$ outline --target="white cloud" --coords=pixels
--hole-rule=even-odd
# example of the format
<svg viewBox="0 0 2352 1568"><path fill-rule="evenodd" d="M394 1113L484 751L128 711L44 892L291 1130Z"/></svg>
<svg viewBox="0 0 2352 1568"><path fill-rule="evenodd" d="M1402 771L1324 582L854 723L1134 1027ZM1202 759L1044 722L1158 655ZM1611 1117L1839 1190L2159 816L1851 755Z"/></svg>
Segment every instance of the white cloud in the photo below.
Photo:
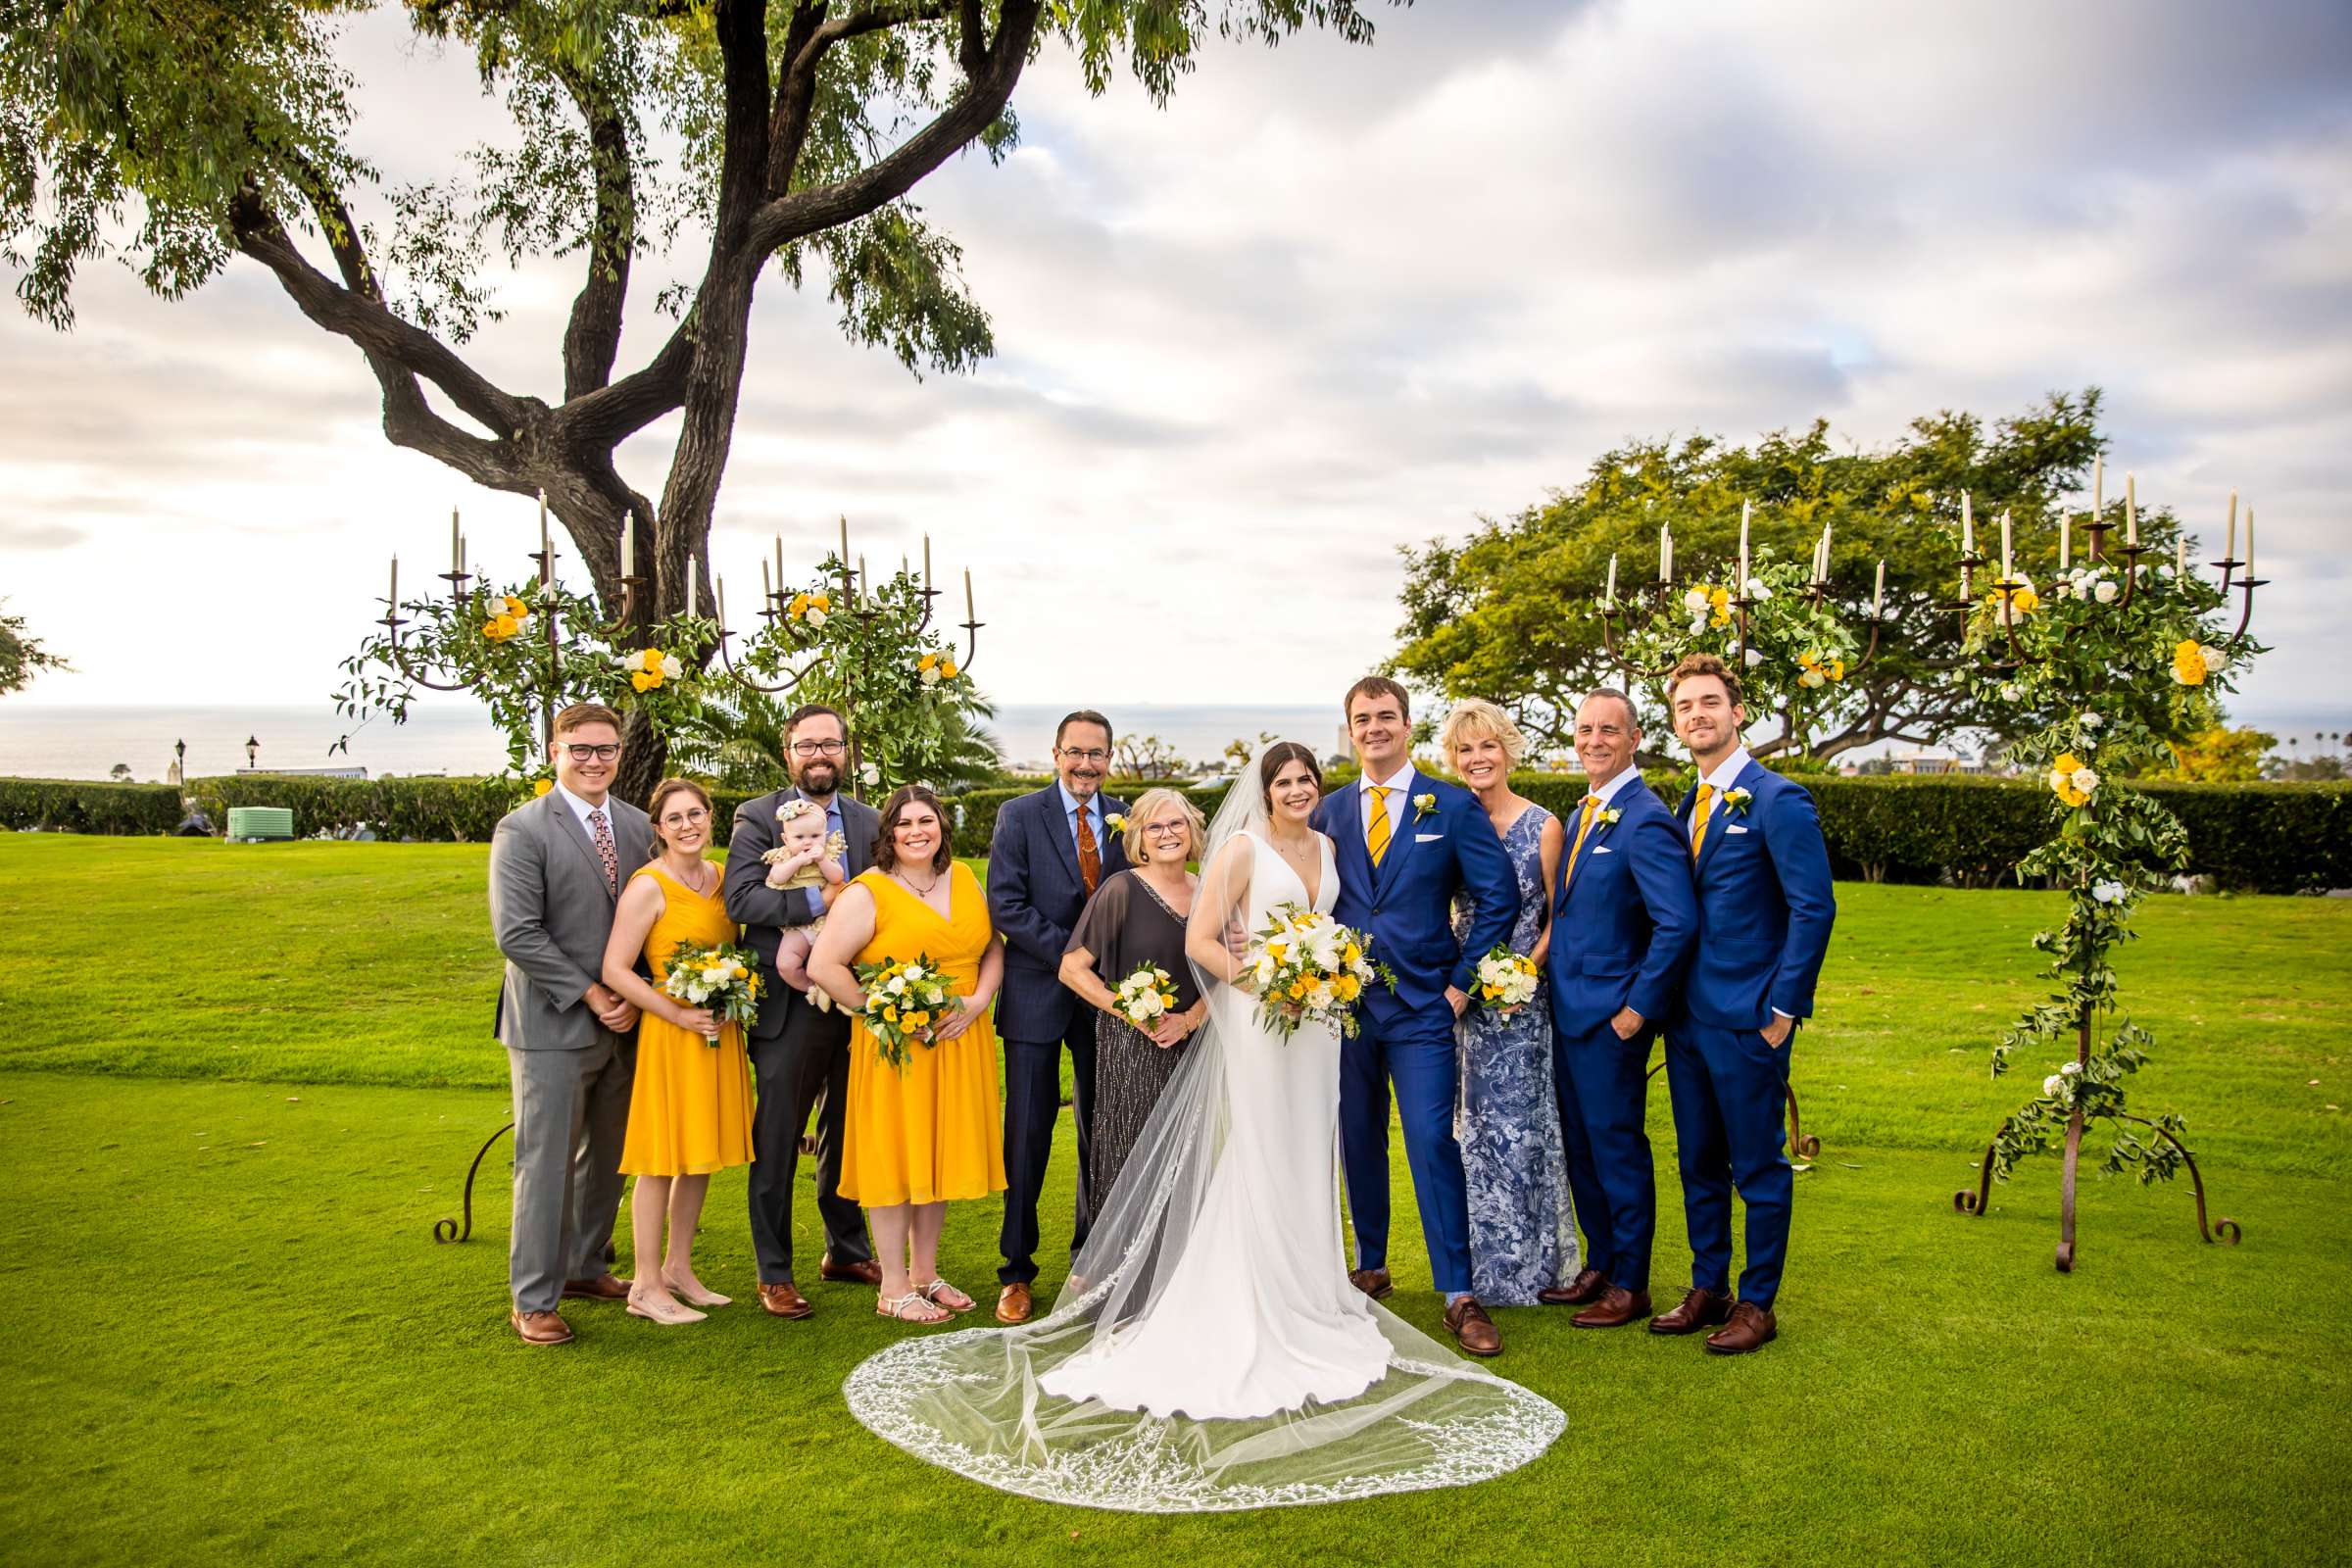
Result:
<svg viewBox="0 0 2352 1568"><path fill-rule="evenodd" d="M1001 169L965 156L921 189L995 318L1000 357L970 377L912 379L885 355L842 344L823 295L765 285L715 551L740 585L769 532L811 561L845 514L877 564L932 535L943 571L974 565L987 622L976 675L1004 701L1316 701L1391 650L1398 546L1530 504L1624 437L1706 429L1738 438L1828 415L1844 436L1879 443L1936 407L2010 415L2051 388L2107 387L2117 467L2213 532L2232 487L2261 514L2269 589L2258 624L2280 651L2253 678L2249 711L2343 711L2329 669L2352 651L2339 611L2352 384L2352 125L2342 70L2352 23L2323 0L2235 12L2194 4L1869 6L1838 0L1668 7L1527 2L1381 13L1373 51L1303 36L1273 51L1217 45L1162 112L1126 84L1096 101L1050 49L1019 91L1026 145ZM0 586L81 668L37 688L46 701L318 696L364 625L386 553L436 564L450 505L465 507L478 555L520 569L530 512L385 445L358 358L306 325L259 270L242 265L187 304L168 307L95 271L72 339L0 316L8 516L0 522ZM496 128L468 65L372 24L355 34L369 140L399 179L430 173L463 138ZM500 282L513 318L468 352L506 385L549 396L570 270L551 265ZM656 492L673 427L656 427L622 454L632 481ZM77 635L89 583L108 583L107 636ZM640 310L622 359L645 354L667 325ZM1277 627L1279 659L1227 633Z"/></svg>

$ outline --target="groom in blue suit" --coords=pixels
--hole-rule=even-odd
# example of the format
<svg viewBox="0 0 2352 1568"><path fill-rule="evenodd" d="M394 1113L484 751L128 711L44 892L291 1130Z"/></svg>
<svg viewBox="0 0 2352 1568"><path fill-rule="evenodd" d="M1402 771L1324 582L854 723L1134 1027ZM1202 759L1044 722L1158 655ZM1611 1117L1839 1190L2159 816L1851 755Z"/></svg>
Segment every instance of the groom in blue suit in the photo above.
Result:
<svg viewBox="0 0 2352 1568"><path fill-rule="evenodd" d="M1547 957L1555 1082L1574 1208L1586 1234L1586 1268L1566 1286L1539 1293L1544 1303L1581 1305L1571 1323L1580 1328L1617 1328L1649 1316L1648 1280L1656 1214L1654 1171L1645 1126L1647 1057L1651 1041L1669 1015L1698 933L1699 918L1684 833L1634 765L1642 739L1632 701L1621 692L1606 689L1588 696L1576 713L1575 744L1590 790L1568 829L1570 847L1554 898Z"/></svg>
<svg viewBox="0 0 2352 1568"><path fill-rule="evenodd" d="M1340 885L1334 917L1372 938L1372 956L1395 972L1396 989L1369 988L1360 1008L1358 1036L1343 1043L1339 1114L1344 1171L1358 1250L1352 1282L1376 1299L1393 1291L1388 1271L1390 1086L1393 1082L1435 1284L1446 1298L1446 1324L1463 1349L1478 1356L1499 1353L1499 1334L1472 1293L1466 1189L1460 1150L1453 1132L1458 1077L1454 1025L1467 1004L1476 961L1510 937L1520 907L1516 877L1491 822L1466 789L1416 774L1410 762L1409 701L1395 681L1369 675L1349 690L1344 708L1363 770L1358 783L1324 798L1312 824L1334 840ZM1467 940L1454 938L1450 909L1458 893L1473 906Z"/></svg>
<svg viewBox="0 0 2352 1568"><path fill-rule="evenodd" d="M1669 675L1667 693L1678 734L1690 751L1700 777L1678 810L1693 861L1699 912L1698 944L1677 1015L1668 1025L1666 1057L1692 1258L1691 1290L1678 1307L1651 1320L1652 1333L1687 1334L1720 1323L1706 1348L1725 1355L1755 1350L1777 1336L1773 1307L1786 1256L1792 1203L1793 1176L1783 1147L1783 1108L1794 1032L1809 1013L1836 914L1829 859L1814 803L1806 789L1755 763L1740 739L1746 719L1739 675L1713 655L1690 655ZM1735 1305L1730 1295L1731 1212L1735 1189L1745 1207L1745 1261Z"/></svg>

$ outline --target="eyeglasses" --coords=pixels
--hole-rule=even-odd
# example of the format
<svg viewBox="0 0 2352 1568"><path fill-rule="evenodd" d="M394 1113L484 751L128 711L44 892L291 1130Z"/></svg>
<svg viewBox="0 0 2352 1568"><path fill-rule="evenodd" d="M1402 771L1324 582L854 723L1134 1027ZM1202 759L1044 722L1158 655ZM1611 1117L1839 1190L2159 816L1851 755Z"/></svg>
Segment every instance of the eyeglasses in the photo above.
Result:
<svg viewBox="0 0 2352 1568"><path fill-rule="evenodd" d="M845 751L844 743L838 740L792 742L790 749L794 756L805 759L818 756L837 757Z"/></svg>
<svg viewBox="0 0 2352 1568"><path fill-rule="evenodd" d="M1142 831L1146 836L1172 838L1189 835L1190 829L1188 822L1155 822L1144 824Z"/></svg>
<svg viewBox="0 0 2352 1568"><path fill-rule="evenodd" d="M660 821L660 825L665 827L676 827L696 825L710 820L710 813L708 809L697 807L680 812L666 813Z"/></svg>
<svg viewBox="0 0 2352 1568"><path fill-rule="evenodd" d="M1108 760L1111 755L1109 751L1099 748L1062 748L1058 755L1072 761L1084 761L1100 764Z"/></svg>
<svg viewBox="0 0 2352 1568"><path fill-rule="evenodd" d="M567 744L564 748L573 762L586 763L592 760L610 762L617 759L622 749L619 744L593 745L583 744Z"/></svg>

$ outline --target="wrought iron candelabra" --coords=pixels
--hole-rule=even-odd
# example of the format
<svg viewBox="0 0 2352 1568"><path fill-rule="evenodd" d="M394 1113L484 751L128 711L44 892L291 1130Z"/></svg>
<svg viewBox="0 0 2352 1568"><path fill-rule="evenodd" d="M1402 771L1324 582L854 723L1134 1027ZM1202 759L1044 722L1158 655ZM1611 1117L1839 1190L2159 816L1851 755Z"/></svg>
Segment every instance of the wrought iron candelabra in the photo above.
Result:
<svg viewBox="0 0 2352 1568"><path fill-rule="evenodd" d="M2060 1272L2072 1272L2077 1252L2078 1178L2086 1115L2079 1102L2070 1109L2062 1153L2060 1237L2054 1264ZM2160 1123L2117 1109L2103 1113L2157 1133L2178 1152L2191 1179L2200 1238L2209 1244L2219 1239L2233 1246L2240 1240L2241 1226L2227 1216L2209 1221L2206 1190L2197 1163L2180 1139ZM1991 585L2002 606L1997 617L2006 646L1985 651L1983 666L1994 674L2023 668L2029 657L2018 643L2016 598L2027 586L2010 569ZM2251 575L2251 560L2235 560L2233 548L2210 566L2219 572L2225 608L2233 588L2243 596L2239 622L2222 649L2233 656L2244 646L2251 619L2254 591L2269 581ZM1965 1216L1986 1213L1998 1141L1998 1133L1985 1150L1974 1189L1964 1188L1953 1194L1953 1207ZM2125 562L2115 607L2119 615L2129 609L2137 590L2139 560L2153 551L2132 539L2114 549ZM2091 1058L2093 1007L2085 1001L2076 1015L2076 1072L2086 1071ZM2084 526L2088 539L2085 561L2094 566L2104 562L2105 536L2113 527L2097 504ZM1970 550L1960 557L1962 596L1941 606L1968 615L1977 606L1966 590L1972 573L1990 563ZM2252 553L2250 516L2247 555ZM2248 574L2232 581L2242 567Z"/></svg>

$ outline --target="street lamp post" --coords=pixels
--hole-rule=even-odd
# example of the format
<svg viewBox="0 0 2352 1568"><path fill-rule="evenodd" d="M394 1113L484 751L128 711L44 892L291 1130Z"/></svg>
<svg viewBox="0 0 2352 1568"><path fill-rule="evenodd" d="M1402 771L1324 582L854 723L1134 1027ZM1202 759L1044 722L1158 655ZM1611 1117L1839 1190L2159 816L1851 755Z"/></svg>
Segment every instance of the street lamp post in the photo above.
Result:
<svg viewBox="0 0 2352 1568"><path fill-rule="evenodd" d="M258 768L258 757L259 743L258 738L249 735L245 747L248 757L249 771Z"/></svg>

